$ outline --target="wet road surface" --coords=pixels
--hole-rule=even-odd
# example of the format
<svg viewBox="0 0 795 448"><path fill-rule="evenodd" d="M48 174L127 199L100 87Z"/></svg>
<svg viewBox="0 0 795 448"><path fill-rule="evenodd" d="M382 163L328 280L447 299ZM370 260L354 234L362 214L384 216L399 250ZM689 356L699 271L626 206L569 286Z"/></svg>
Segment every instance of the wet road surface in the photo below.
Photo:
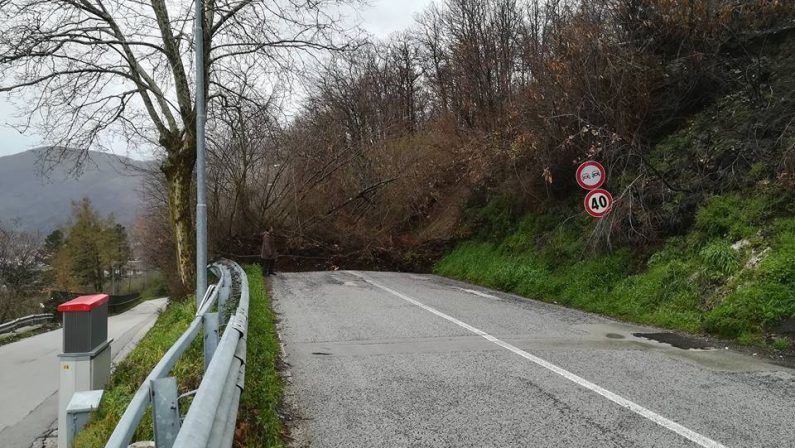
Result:
<svg viewBox="0 0 795 448"><path fill-rule="evenodd" d="M664 330L622 323L603 317L494 291L430 275L358 272L283 273L273 279L274 308L281 317L280 330L288 366L287 401L295 416L291 434L294 446L337 447L795 447L795 378L793 370L727 350L686 350L633 334L658 333Z"/></svg>

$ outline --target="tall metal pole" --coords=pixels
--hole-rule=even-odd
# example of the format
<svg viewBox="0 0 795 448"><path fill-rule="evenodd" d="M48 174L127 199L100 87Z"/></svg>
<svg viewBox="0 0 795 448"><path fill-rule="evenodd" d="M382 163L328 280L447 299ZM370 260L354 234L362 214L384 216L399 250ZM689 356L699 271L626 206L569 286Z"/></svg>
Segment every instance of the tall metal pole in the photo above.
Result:
<svg viewBox="0 0 795 448"><path fill-rule="evenodd" d="M196 120L196 151L197 194L196 225L196 295L197 306L202 299L207 287L207 224L205 174L205 131L206 113L205 94L203 22L204 17L203 10L204 0L195 0L195 57L196 77L195 98Z"/></svg>

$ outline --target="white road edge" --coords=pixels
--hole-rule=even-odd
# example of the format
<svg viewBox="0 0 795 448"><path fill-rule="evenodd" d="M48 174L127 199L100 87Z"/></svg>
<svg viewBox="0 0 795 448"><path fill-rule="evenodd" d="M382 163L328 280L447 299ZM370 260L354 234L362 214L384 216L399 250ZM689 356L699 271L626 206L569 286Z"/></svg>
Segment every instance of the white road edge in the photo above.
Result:
<svg viewBox="0 0 795 448"><path fill-rule="evenodd" d="M458 287L454 287L454 288L477 296L494 300L501 300L499 297L489 294L481 292L476 290Z"/></svg>

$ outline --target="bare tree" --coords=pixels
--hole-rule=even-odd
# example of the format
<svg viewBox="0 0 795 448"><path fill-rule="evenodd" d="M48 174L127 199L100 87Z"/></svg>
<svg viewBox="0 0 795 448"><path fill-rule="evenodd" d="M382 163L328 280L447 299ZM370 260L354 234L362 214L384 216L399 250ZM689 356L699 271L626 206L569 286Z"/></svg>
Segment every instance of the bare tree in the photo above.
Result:
<svg viewBox="0 0 795 448"><path fill-rule="evenodd" d="M208 165L210 192L209 221L216 246L225 245L229 241L246 233L251 234L266 227L269 213L285 198L284 174L289 162L289 156L281 147L281 126L276 117L278 106L274 99L263 107L251 108L244 105L227 108L220 122L224 126L210 142Z"/></svg>
<svg viewBox="0 0 795 448"><path fill-rule="evenodd" d="M13 317L23 299L38 291L42 286L43 277L42 272L42 249L40 241L34 236L27 233L15 231L11 227L0 224L0 322L6 321L9 317Z"/></svg>
<svg viewBox="0 0 795 448"><path fill-rule="evenodd" d="M56 162L70 156L80 165L91 147L107 148L122 141L132 146L146 144L163 149L162 171L166 181L171 222L176 244L177 269L184 285L193 284L194 232L191 202L193 169L196 155L195 114L193 99L196 87L190 69L194 44L192 0L152 0L145 2L121 0L0 0L0 91L19 95L30 126L38 126L43 139L53 146L48 156ZM340 24L340 5L358 1L313 0L205 0L204 19L205 85L210 121L217 112L232 103L266 104L268 87L319 52L346 49L349 43L337 40L347 32Z"/></svg>
<svg viewBox="0 0 795 448"><path fill-rule="evenodd" d="M423 13L418 19L418 39L420 47L422 67L428 83L433 90L435 98L438 104L436 109L447 112L449 103L448 92L450 63L445 40L447 36L442 12L434 2Z"/></svg>

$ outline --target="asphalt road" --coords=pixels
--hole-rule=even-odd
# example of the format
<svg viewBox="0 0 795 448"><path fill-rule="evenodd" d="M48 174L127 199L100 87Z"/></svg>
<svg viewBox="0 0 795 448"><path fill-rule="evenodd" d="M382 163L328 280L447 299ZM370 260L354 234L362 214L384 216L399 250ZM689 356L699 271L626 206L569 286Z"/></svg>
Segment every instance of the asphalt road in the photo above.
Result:
<svg viewBox="0 0 795 448"><path fill-rule="evenodd" d="M62 351L62 330L55 330L18 341L0 347L0 448L27 448L36 438L49 429L57 418L57 398L59 365L58 356ZM118 362L137 342L153 324L159 311L166 305L166 298L144 302L126 312L109 318L108 336L114 339L111 346L114 361Z"/></svg>
<svg viewBox="0 0 795 448"><path fill-rule="evenodd" d="M684 350L631 334L661 330L622 323L603 317L533 301L429 275L347 272L281 274L273 279L273 304L281 319L280 330L288 366L287 403L295 415L291 434L294 446L335 447L795 447L795 371L726 349Z"/></svg>

